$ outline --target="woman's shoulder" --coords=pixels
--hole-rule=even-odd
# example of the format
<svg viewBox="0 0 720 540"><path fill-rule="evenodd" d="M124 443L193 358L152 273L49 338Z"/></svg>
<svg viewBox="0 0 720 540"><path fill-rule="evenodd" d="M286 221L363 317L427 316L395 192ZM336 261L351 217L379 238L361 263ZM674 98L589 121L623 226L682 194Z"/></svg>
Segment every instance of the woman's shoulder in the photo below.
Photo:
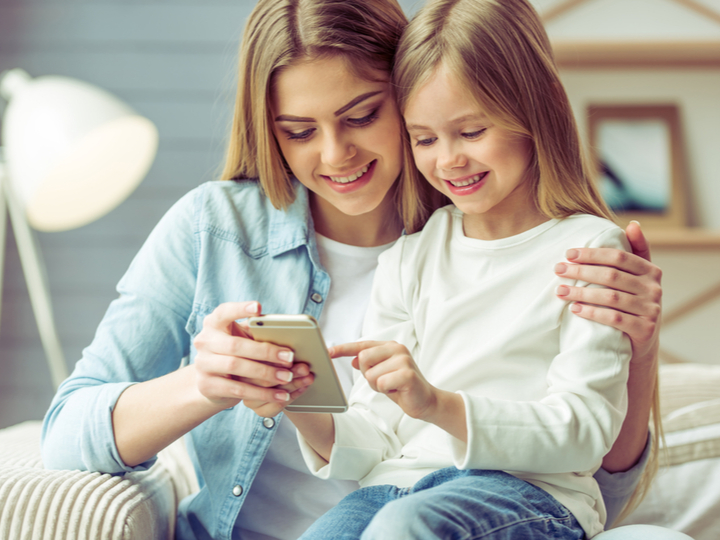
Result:
<svg viewBox="0 0 720 540"><path fill-rule="evenodd" d="M306 230L309 217L306 190L300 185L296 184L296 199L287 209L276 209L265 194L259 182L253 179L246 180L219 180L206 182L191 191L178 203L192 213L196 232L211 232L216 235L235 235L241 232L245 235L249 230L257 233L266 232L270 229L298 228Z"/></svg>
<svg viewBox="0 0 720 540"><path fill-rule="evenodd" d="M254 180L216 180L203 183L188 193L186 197L190 198L196 211L202 211L203 216L208 219L216 218L223 219L227 213L233 215L255 217L259 214L267 214L272 205L264 193L259 183Z"/></svg>

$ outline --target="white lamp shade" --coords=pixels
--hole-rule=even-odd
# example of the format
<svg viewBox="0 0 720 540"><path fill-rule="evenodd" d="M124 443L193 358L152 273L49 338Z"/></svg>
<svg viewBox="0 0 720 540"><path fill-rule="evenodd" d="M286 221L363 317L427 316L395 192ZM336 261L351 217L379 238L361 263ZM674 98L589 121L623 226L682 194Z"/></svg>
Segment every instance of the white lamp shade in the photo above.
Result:
<svg viewBox="0 0 720 540"><path fill-rule="evenodd" d="M46 76L33 79L21 69L8 71L0 82L0 93L9 101L3 119L3 144L8 176L17 197L24 208L30 225L41 231L59 231L75 228L91 222L106 214L127 198L147 174L157 150L158 132L153 123L141 116L108 92L78 80L57 76Z"/></svg>

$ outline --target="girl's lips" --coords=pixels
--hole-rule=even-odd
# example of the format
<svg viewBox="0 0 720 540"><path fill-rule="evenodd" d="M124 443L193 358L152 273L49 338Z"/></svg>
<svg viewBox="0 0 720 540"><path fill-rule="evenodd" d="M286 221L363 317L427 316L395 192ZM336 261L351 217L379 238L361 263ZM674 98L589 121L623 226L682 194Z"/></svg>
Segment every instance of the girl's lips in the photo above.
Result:
<svg viewBox="0 0 720 540"><path fill-rule="evenodd" d="M369 183L373 175L377 160L373 160L367 167L366 172L356 179L352 181L343 183L334 181L330 176L325 175L321 175L329 187L338 193L348 193L360 189ZM363 169L365 166L358 169L355 174Z"/></svg>
<svg viewBox="0 0 720 540"><path fill-rule="evenodd" d="M485 172L450 181L451 180L443 180L451 193L460 196L465 196L474 193L482 187L488 174L488 171ZM456 184L465 184L463 185L454 185L453 182ZM476 177L478 180L473 181ZM469 181L471 183L465 183Z"/></svg>

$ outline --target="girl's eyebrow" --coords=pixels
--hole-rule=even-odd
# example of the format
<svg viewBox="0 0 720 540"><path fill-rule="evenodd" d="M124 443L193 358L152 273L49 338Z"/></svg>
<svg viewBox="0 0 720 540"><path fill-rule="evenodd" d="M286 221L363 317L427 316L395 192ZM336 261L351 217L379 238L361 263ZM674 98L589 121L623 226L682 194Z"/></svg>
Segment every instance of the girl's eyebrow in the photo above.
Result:
<svg viewBox="0 0 720 540"><path fill-rule="evenodd" d="M449 124L457 124L462 123L466 121L488 121L488 117L484 114L480 113L474 113L461 116L448 121ZM416 124L406 124L406 130L428 130L432 129L427 126Z"/></svg>
<svg viewBox="0 0 720 540"><path fill-rule="evenodd" d="M369 92L358 96L342 107L334 112L334 116L338 116L346 112L362 102L374 96L383 92L380 89L379 91ZM296 122L304 122L309 123L317 121L313 118L307 117L299 117L291 115L280 115L275 118L275 121Z"/></svg>

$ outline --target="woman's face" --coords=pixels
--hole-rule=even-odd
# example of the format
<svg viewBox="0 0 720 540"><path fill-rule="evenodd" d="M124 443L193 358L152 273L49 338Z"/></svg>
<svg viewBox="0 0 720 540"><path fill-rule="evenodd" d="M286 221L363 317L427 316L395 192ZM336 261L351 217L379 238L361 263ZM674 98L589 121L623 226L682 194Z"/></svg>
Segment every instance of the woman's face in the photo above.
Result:
<svg viewBox="0 0 720 540"><path fill-rule="evenodd" d="M284 69L275 78L271 98L274 133L284 157L296 178L316 195L314 203L335 214L334 208L349 216L359 216L377 209L383 201L389 202L388 192L398 177L402 166L401 121L389 83L389 75L381 71L372 72L374 80L359 78L348 69L342 56L307 61Z"/></svg>

